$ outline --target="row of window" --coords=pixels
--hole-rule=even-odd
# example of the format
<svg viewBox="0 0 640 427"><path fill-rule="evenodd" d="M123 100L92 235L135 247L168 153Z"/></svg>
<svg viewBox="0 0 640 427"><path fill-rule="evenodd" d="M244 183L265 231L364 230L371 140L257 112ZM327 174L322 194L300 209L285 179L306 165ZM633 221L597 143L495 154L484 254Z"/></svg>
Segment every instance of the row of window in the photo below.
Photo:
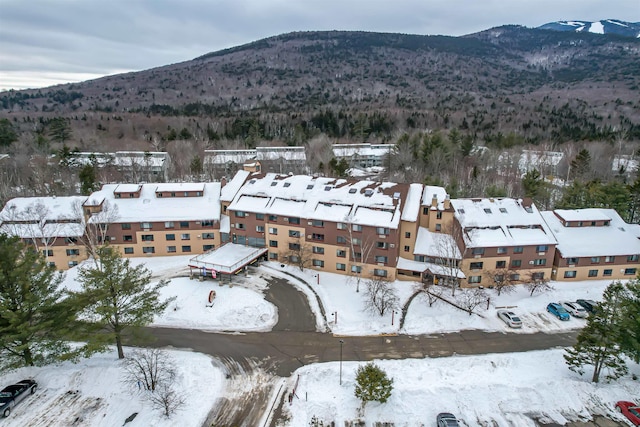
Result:
<svg viewBox="0 0 640 427"><path fill-rule="evenodd" d="M640 255L636 254L637 255L630 255L626 257L626 262L638 262ZM567 258L567 265L578 265L580 260L579 258ZM601 261L601 257L596 256L590 258L590 264L599 264ZM604 259L604 263L614 263L616 258L615 256L605 256Z"/></svg>
<svg viewBox="0 0 640 427"><path fill-rule="evenodd" d="M468 280L469 284L481 284L483 276L479 275L475 276L470 276ZM544 280L544 272L535 272L531 274L531 280ZM510 281L515 282L519 281L521 279L521 275L517 273L513 273L508 276ZM497 283L505 281L505 275L500 274L494 276L493 280Z"/></svg>
<svg viewBox="0 0 640 427"><path fill-rule="evenodd" d="M624 275L629 276L635 276L637 272L637 268L624 268ZM564 271L564 278L577 278L577 271L575 270ZM599 269L592 269L588 271L588 277L593 278L598 277L599 273ZM608 277L612 276L613 269L605 269L601 272L603 277Z"/></svg>
<svg viewBox="0 0 640 427"><path fill-rule="evenodd" d="M211 220L203 220L197 221L201 227L213 227L215 221ZM163 224L165 229L172 229L176 228L175 226L175 222L171 221L167 221ZM153 223L147 222L142 222L139 226L143 229L153 229ZM179 228L190 228L190 222L188 221L178 221ZM121 223L121 230L130 230L132 225L131 223Z"/></svg>
<svg viewBox="0 0 640 427"><path fill-rule="evenodd" d="M284 221L294 225L300 225L301 220L297 217L285 217ZM390 229L385 227L376 227L376 234L381 235L390 235ZM321 220L310 220L310 226L324 228L325 226L325 221ZM336 225L336 229L341 230L346 230L349 228L349 224L337 222ZM363 226L359 224L351 224L351 230L358 232L363 232ZM244 218L248 216L248 213L240 211L234 211L234 216L238 218ZM268 222L277 222L278 218L276 215L268 215ZM256 213L255 215L257 220L264 220L266 215ZM277 234L277 228L275 232L271 234Z"/></svg>
<svg viewBox="0 0 640 427"><path fill-rule="evenodd" d="M374 269L373 276L383 277L387 277L387 271L383 269ZM324 268L325 264L324 260L312 259L312 265L317 268ZM360 274L362 271L362 266L352 265L351 270L352 273ZM347 265L344 263L336 263L336 270L341 271L346 271ZM269 252L269 259L273 261L277 261L279 256L277 252ZM299 262L300 258L294 255L288 257L289 262L295 264Z"/></svg>
<svg viewBox="0 0 640 427"><path fill-rule="evenodd" d="M154 241L154 235L149 234L141 235L141 240L144 242ZM210 239L214 239L214 233L202 233L201 235L202 239L208 240ZM171 241L176 240L176 234L165 234L165 241ZM128 242L133 242L133 235L123 235L123 241ZM190 240L190 233L184 233L180 235L180 240Z"/></svg>
<svg viewBox="0 0 640 427"><path fill-rule="evenodd" d="M156 253L156 248L153 246L146 246L142 247L142 254L152 254ZM191 253L192 249L191 245L184 245L180 247L182 253ZM177 253L177 247L175 246L166 246L166 253ZM124 254L130 255L134 254L134 247L124 247ZM203 245L203 251L208 251L214 249L215 245Z"/></svg>
<svg viewBox="0 0 640 427"><path fill-rule="evenodd" d="M472 255L484 255L486 249L482 247L472 248ZM536 248L536 252L540 253L544 253L548 251L549 247L548 245L537 245ZM512 254L520 254L524 252L524 247L520 246L516 246L512 248ZM497 247L497 254L508 254L508 247Z"/></svg>
<svg viewBox="0 0 640 427"><path fill-rule="evenodd" d="M535 259L529 262L530 265L539 266L546 266L547 261L544 257L539 259ZM479 270L483 268L483 262L470 262L470 270ZM511 260L511 264L510 264L512 268L518 268L522 266L522 260L518 259L513 259L515 260ZM496 261L495 268L500 269L506 268L506 260L499 260L501 261Z"/></svg>

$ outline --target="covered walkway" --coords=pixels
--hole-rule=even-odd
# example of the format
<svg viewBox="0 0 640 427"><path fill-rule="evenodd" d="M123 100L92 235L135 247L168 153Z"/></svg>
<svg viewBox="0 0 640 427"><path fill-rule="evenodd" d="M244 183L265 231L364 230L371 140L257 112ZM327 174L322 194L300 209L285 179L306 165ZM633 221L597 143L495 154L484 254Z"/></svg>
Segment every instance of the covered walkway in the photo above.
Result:
<svg viewBox="0 0 640 427"><path fill-rule="evenodd" d="M241 272L246 266L255 262L267 252L268 248L256 248L232 243L228 243L220 247L199 255L189 260L190 275L194 274L216 278L221 274L230 276Z"/></svg>

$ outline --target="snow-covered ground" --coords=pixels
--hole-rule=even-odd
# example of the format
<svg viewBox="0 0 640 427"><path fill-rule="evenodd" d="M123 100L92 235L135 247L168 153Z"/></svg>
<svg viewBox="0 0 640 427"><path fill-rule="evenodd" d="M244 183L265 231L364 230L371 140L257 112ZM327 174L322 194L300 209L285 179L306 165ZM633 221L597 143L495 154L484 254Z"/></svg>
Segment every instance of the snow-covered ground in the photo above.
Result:
<svg viewBox="0 0 640 427"><path fill-rule="evenodd" d="M277 308L264 300L265 278L270 275L286 278L308 296L320 330L328 329L339 335L364 335L388 333L426 334L467 329L512 332L495 315L499 307L510 307L523 318L524 326L518 333L555 332L582 327L585 321L573 318L567 322L561 322L544 311L548 302L581 298L598 300L609 281L554 283L555 290L530 297L523 287L498 297L495 291L488 289L489 309L484 305L472 316L444 302L437 302L431 308L422 295L412 301L402 329L397 311L391 324L391 313L383 317L364 311L365 281L361 282L357 293L355 281L347 277L267 263L244 276L234 276L232 287L212 280L202 281L188 279L187 257L131 259L134 264L145 263L157 279L171 279L162 295L176 297L176 301L154 321L154 325L217 331L268 331L277 321ZM640 397L640 381L631 379L631 374L616 383L592 385L588 375L581 377L567 369L560 349L524 353L376 362L394 379L394 393L387 404L369 404L362 417L370 426L374 421L393 422L395 426L433 426L437 412L450 411L461 417L467 425L533 426L532 417L560 423L602 413L614 417L613 402ZM34 377L41 386L37 393L15 409L5 425L54 426L82 425L101 426L121 425L135 411L139 415L126 426L170 425L201 426L216 399L228 396L223 373L207 355L171 350L170 355L178 361L178 379L175 386L185 394L188 406L167 421L137 394L120 383L121 368L114 352L94 356L75 365L70 363L38 368L24 368L0 375L0 384L7 384L25 377ZM313 416L342 425L345 421L358 419L359 402L354 395L354 378L359 362L342 362L342 385L339 385L339 362L303 366L287 382L289 391L299 374L300 382L292 405L285 404L290 420L286 426L308 426ZM401 308L414 292L415 283L395 282ZM66 287L77 289L77 268L69 271L64 282ZM217 291L213 307L206 307L209 290ZM640 366L629 364L633 373L640 377ZM317 297L325 308L326 319L321 316Z"/></svg>

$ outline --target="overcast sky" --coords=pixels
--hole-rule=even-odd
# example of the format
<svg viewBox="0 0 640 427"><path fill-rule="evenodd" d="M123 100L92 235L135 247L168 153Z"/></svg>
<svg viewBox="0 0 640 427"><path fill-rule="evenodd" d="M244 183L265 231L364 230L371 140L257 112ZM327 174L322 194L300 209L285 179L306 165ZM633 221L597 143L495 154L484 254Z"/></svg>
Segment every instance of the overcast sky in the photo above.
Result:
<svg viewBox="0 0 640 427"><path fill-rule="evenodd" d="M640 0L276 0L0 0L0 90L43 87L61 83L80 81L123 72L142 70L192 59L206 53L293 31L328 30L356 30L434 35L463 35L505 24L516 24L532 27L559 20L583 20L618 19L635 22L640 21Z"/></svg>

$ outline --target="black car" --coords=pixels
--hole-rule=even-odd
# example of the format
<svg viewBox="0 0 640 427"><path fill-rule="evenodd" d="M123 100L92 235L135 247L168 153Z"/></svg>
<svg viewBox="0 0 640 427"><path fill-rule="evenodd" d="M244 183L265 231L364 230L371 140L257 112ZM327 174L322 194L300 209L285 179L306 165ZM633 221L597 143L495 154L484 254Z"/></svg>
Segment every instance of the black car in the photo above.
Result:
<svg viewBox="0 0 640 427"><path fill-rule="evenodd" d="M581 306L588 312L592 314L597 310L597 304L594 300L579 299L575 301Z"/></svg>
<svg viewBox="0 0 640 427"><path fill-rule="evenodd" d="M14 406L31 394L35 393L37 386L36 380L27 379L6 387L0 391L0 413L5 417L9 416Z"/></svg>

